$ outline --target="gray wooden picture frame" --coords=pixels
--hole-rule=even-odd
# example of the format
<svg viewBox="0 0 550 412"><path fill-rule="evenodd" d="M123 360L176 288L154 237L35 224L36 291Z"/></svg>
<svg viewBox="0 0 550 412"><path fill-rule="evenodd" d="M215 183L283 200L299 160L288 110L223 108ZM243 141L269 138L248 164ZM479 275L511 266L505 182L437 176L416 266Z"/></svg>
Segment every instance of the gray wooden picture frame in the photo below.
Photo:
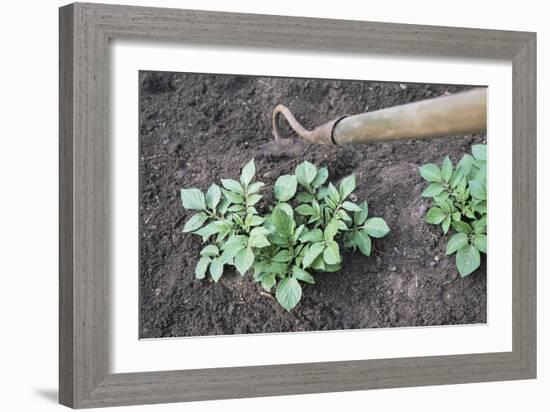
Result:
<svg viewBox="0 0 550 412"><path fill-rule="evenodd" d="M76 408L296 394L536 378L536 33L349 21L293 17L76 3L60 8L60 224L59 397L62 404ZM109 81L109 40L118 38L186 42L201 45L220 45L292 49L300 51L315 50L463 58L491 58L511 61L513 69L513 345L511 352L296 364L117 374L109 374L108 316L109 296L108 273L109 251L108 226L109 152L108 147Z"/></svg>

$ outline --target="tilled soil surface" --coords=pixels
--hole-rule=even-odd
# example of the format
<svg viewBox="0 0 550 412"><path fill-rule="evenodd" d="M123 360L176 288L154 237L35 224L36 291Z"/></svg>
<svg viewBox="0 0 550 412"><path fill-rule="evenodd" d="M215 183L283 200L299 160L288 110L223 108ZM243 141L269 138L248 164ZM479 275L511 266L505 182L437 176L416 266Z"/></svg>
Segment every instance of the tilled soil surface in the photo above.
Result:
<svg viewBox="0 0 550 412"><path fill-rule="evenodd" d="M140 72L140 337L144 338L416 326L486 323L486 259L476 272L463 279L458 275L453 258L445 257L446 238L439 228L422 221L430 202L419 197L425 185L417 171L419 166L428 162L440 163L447 154L455 164L472 144L485 142L485 135L472 135L426 140L338 147L308 145L303 152L284 157L275 157L259 150L260 146L272 139L271 113L277 103L286 104L305 127L312 128L340 115L369 111L470 89L466 86L298 79L157 72ZM376 240L372 257L344 252L342 269L338 273L317 274L315 285L304 285L303 299L290 314L248 277L243 278L228 269L219 283L194 280L194 270L201 245L198 236L182 233L184 222L192 215L182 207L179 194L181 188L197 187L203 190L223 177L238 178L240 167L253 157L256 161L259 179L267 184L263 194L270 193L277 175L294 172L296 165L306 159L319 166L328 166L331 180L335 182L354 171L357 181L356 198L369 201L370 215L383 217L392 230L385 238ZM270 194L261 201L267 203L273 199Z"/></svg>

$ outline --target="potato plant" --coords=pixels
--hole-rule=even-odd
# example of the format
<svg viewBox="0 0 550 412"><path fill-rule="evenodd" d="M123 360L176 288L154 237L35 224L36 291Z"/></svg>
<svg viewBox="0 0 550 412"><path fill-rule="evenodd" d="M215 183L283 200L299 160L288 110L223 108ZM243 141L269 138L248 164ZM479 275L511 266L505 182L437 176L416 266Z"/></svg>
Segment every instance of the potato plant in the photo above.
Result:
<svg viewBox="0 0 550 412"><path fill-rule="evenodd" d="M208 272L215 283L219 280L227 266L234 266L242 276L249 272L253 272L253 280L270 293L274 288L276 299L283 308L290 312L298 303L302 295L302 283L315 284L314 273L339 271L342 263L340 243L349 249L370 256L372 248L372 238L381 238L389 232L389 228L383 219L376 217L369 218L367 201L357 204L349 200L350 194L355 190L356 182L353 174L343 179L338 186L328 183L328 171L327 167L319 168L306 161L297 166L294 174L281 176L276 180L273 191L276 202L269 206L269 212L263 217L255 207L262 198L260 192L265 185L261 182L253 182L255 174L255 164L252 160L244 166L239 180L221 179L222 188L213 183L205 194L194 188L181 190L181 200L185 208L198 211L185 223L184 231L200 236L204 245L195 270L196 279L204 279Z"/></svg>
<svg viewBox="0 0 550 412"><path fill-rule="evenodd" d="M446 255L456 254L456 265L461 276L464 277L470 274L480 266L480 252L487 254L487 172L486 145L472 145L472 155L465 154L455 167L447 156L440 167L434 164L423 165L419 170L422 177L430 183L420 196L432 199L432 207L426 212L425 221L431 224L440 225L445 235L452 228L455 232L448 242L446 248Z"/></svg>

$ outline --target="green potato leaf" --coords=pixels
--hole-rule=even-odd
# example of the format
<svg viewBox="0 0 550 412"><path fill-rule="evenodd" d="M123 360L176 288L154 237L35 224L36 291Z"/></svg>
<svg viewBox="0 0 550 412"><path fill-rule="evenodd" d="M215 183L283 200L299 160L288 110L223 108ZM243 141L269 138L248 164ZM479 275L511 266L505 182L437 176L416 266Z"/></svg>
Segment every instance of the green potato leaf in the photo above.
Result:
<svg viewBox="0 0 550 412"><path fill-rule="evenodd" d="M272 257L272 261L277 262L289 262L293 257L289 250L283 249L276 254Z"/></svg>
<svg viewBox="0 0 550 412"><path fill-rule="evenodd" d="M318 271L323 272L325 271L327 266L324 261L323 258L322 254L321 254L311 263L310 267L315 270Z"/></svg>
<svg viewBox="0 0 550 412"><path fill-rule="evenodd" d="M255 182L251 184L250 184L247 189L247 192L250 196L250 194L254 194L260 191L265 185L264 183L260 182Z"/></svg>
<svg viewBox="0 0 550 412"><path fill-rule="evenodd" d="M265 218L257 215L247 215L245 222L248 226L252 227L253 226L258 226L262 224L265 220Z"/></svg>
<svg viewBox="0 0 550 412"><path fill-rule="evenodd" d="M474 245L480 252L487 253L487 236L484 234L476 234L474 238Z"/></svg>
<svg viewBox="0 0 550 412"><path fill-rule="evenodd" d="M372 244L371 239L366 231L355 231L353 234L353 238L354 244L358 247L362 254L366 256L370 256L372 248Z"/></svg>
<svg viewBox="0 0 550 412"><path fill-rule="evenodd" d="M304 223L297 228L295 230L293 234L292 239L293 243L297 243L297 242L301 235L306 229ZM296 253L298 253L297 251Z"/></svg>
<svg viewBox="0 0 550 412"><path fill-rule="evenodd" d="M332 200L333 204L332 208L336 208L335 207L340 201L341 200L340 195L338 191L335 186L331 183L329 183L327 190L327 198L325 198L325 201Z"/></svg>
<svg viewBox="0 0 550 412"><path fill-rule="evenodd" d="M486 215L484 216L478 220L473 221L471 225L475 233L486 233L487 229L487 217Z"/></svg>
<svg viewBox="0 0 550 412"><path fill-rule="evenodd" d="M422 197L433 197L439 195L444 191L444 187L439 183L431 183L421 194Z"/></svg>
<svg viewBox="0 0 550 412"><path fill-rule="evenodd" d="M263 197L262 195L256 194L251 194L247 196L247 200L246 202L248 206L250 206L254 205L260 201Z"/></svg>
<svg viewBox="0 0 550 412"><path fill-rule="evenodd" d="M240 183L232 179L221 179L222 186L226 189L241 196L244 195L244 189Z"/></svg>
<svg viewBox="0 0 550 412"><path fill-rule="evenodd" d="M304 269L308 268L323 251L324 249L324 243L320 242L316 242L318 243L313 243L309 248L305 254L302 261L302 266Z"/></svg>
<svg viewBox="0 0 550 412"><path fill-rule="evenodd" d="M195 269L195 278L198 279L204 279L206 275L206 272L211 261L212 260L208 257L201 257L198 262Z"/></svg>
<svg viewBox="0 0 550 412"><path fill-rule="evenodd" d="M245 188L249 185L253 178L256 172L255 166L254 159L252 159L244 166L241 173L240 180L242 184Z"/></svg>
<svg viewBox="0 0 550 412"><path fill-rule="evenodd" d="M482 200L486 200L487 198L487 192L485 182L481 179L477 179L472 180L469 181L470 193L471 191L472 196L478 199Z"/></svg>
<svg viewBox="0 0 550 412"><path fill-rule="evenodd" d="M261 277L261 284L262 288L268 292L270 292L272 288L275 284L276 282L276 278L275 274L267 274Z"/></svg>
<svg viewBox="0 0 550 412"><path fill-rule="evenodd" d="M323 259L328 265L332 265L337 264L340 262L340 258L339 247L338 243L334 241L329 241L324 249L323 254Z"/></svg>
<svg viewBox="0 0 550 412"><path fill-rule="evenodd" d="M236 268L241 275L244 275L250 268L254 262L255 256L251 248L248 247L243 249L238 252L234 259L234 263Z"/></svg>
<svg viewBox="0 0 550 412"><path fill-rule="evenodd" d="M320 229L316 228L306 233L302 234L299 238L300 241L305 243L306 242L319 242L323 240L323 231Z"/></svg>
<svg viewBox="0 0 550 412"><path fill-rule="evenodd" d="M487 161L486 145L482 144L472 145L472 151L473 157L477 160L482 160Z"/></svg>
<svg viewBox="0 0 550 412"><path fill-rule="evenodd" d="M316 177L317 173L317 169L315 165L307 161L305 161L298 165L295 173L298 183L307 188L310 188L313 181Z"/></svg>
<svg viewBox="0 0 550 412"><path fill-rule="evenodd" d="M485 201L479 201L472 205L472 210L480 214L486 214L487 212L487 202Z"/></svg>
<svg viewBox="0 0 550 412"><path fill-rule="evenodd" d="M238 212L243 211L245 210L245 206L242 204L235 204L229 207L228 207L227 211L230 212Z"/></svg>
<svg viewBox="0 0 550 412"><path fill-rule="evenodd" d="M294 211L291 205L287 203L283 202L282 202L277 205L277 208L285 212L289 217L293 218L294 216Z"/></svg>
<svg viewBox="0 0 550 412"><path fill-rule="evenodd" d="M272 215L272 222L274 226L278 233L284 236L288 236L292 234L294 224L294 219L279 207L277 207L274 211Z"/></svg>
<svg viewBox="0 0 550 412"><path fill-rule="evenodd" d="M224 216L230 204L229 200L224 196L221 200L217 208L217 212L219 215L220 216Z"/></svg>
<svg viewBox="0 0 550 412"><path fill-rule="evenodd" d="M206 221L208 219L208 215L205 213L201 212L192 216L185 224L183 230L183 232L187 233L188 232L192 232L202 227L202 226Z"/></svg>
<svg viewBox="0 0 550 412"><path fill-rule="evenodd" d="M449 240L446 247L446 255L450 255L454 253L463 247L468 244L468 236L464 233L458 233L454 235L449 239Z"/></svg>
<svg viewBox="0 0 550 412"><path fill-rule="evenodd" d="M248 242L248 246L252 248L263 248L271 245L269 241L265 235L251 235Z"/></svg>
<svg viewBox="0 0 550 412"><path fill-rule="evenodd" d="M326 242L332 241L338 232L339 228L339 226L336 219L332 219L327 225L324 231L324 238Z"/></svg>
<svg viewBox="0 0 550 412"><path fill-rule="evenodd" d="M325 183L328 178L329 173L328 172L328 168L324 167L318 170L315 177L311 183L311 187L315 189L316 189Z"/></svg>
<svg viewBox="0 0 550 412"><path fill-rule="evenodd" d="M302 294L302 289L297 279L290 277L286 277L280 281L277 287L276 292L276 298L279 303L283 308L289 312L297 305L301 298Z"/></svg>
<svg viewBox="0 0 550 412"><path fill-rule="evenodd" d="M306 271L302 269L298 266L293 266L292 269L292 273L293 277L297 279L306 283L313 284L315 284L314 278Z"/></svg>
<svg viewBox="0 0 550 412"><path fill-rule="evenodd" d="M206 208L205 199L203 193L199 189L192 188L190 189L183 189L180 191L180 195L183 206L187 209L194 210L202 210Z"/></svg>
<svg viewBox="0 0 550 412"><path fill-rule="evenodd" d="M207 246L203 248L200 252L200 255L203 256L210 257L214 257L219 255L219 250L217 246L213 245L207 245Z"/></svg>
<svg viewBox="0 0 550 412"><path fill-rule="evenodd" d="M242 250L246 247L248 240L247 236L237 235L232 235L227 241L224 245L222 255L221 255L223 263L232 264L235 256Z"/></svg>
<svg viewBox="0 0 550 412"><path fill-rule="evenodd" d="M426 181L431 182L441 182L442 180L442 174L440 169L434 164L427 164L420 167L419 171L421 175Z"/></svg>
<svg viewBox="0 0 550 412"><path fill-rule="evenodd" d="M222 188L222 192L227 200L231 203L240 204L244 204L244 199L241 195L229 190L223 189Z"/></svg>
<svg viewBox="0 0 550 412"><path fill-rule="evenodd" d="M359 212L355 212L353 218L354 224L357 226L363 225L366 220L368 216L368 203L365 201L359 205L361 209L361 211Z"/></svg>
<svg viewBox="0 0 550 412"><path fill-rule="evenodd" d="M375 238L380 238L384 237L388 232L389 234L390 229L386 223L382 218L377 217L373 217L366 220L365 225L364 223L364 228L368 235Z"/></svg>
<svg viewBox="0 0 550 412"><path fill-rule="evenodd" d="M441 224L444 235L445 234L447 233L450 227L451 223L451 215L446 215L444 219Z"/></svg>
<svg viewBox="0 0 550 412"><path fill-rule="evenodd" d="M296 195L296 198L299 202L304 203L312 202L315 198L311 193L303 192L301 192Z"/></svg>
<svg viewBox="0 0 550 412"><path fill-rule="evenodd" d="M278 178L275 184L274 188L274 192L275 198L281 202L285 202L291 199L295 195L297 186L297 181L296 176L292 175L283 175Z"/></svg>
<svg viewBox="0 0 550 412"><path fill-rule="evenodd" d="M480 254L478 249L474 245L467 244L458 250L456 257L456 264L460 274L462 278L463 277L467 276L476 270L480 265Z"/></svg>
<svg viewBox="0 0 550 412"><path fill-rule="evenodd" d="M305 204L301 204L303 205L300 205L295 209L296 213L297 213L303 216L311 216L315 215L315 211L312 206Z"/></svg>
<svg viewBox="0 0 550 412"><path fill-rule="evenodd" d="M451 161L449 157L448 156L444 159L441 170L441 174L443 181L448 183L452 175L453 170L453 166Z"/></svg>
<svg viewBox="0 0 550 412"><path fill-rule="evenodd" d="M346 210L352 212L362 212L362 211L361 207L349 201L345 201L342 203L342 207Z"/></svg>
<svg viewBox="0 0 550 412"><path fill-rule="evenodd" d="M425 217L426 222L432 224L440 224L445 219L446 215L446 214L441 208L437 207L432 207L434 208L429 209Z"/></svg>
<svg viewBox="0 0 550 412"><path fill-rule="evenodd" d="M457 170L460 170L462 175L467 177L468 175L469 177L473 164L474 160L475 160L473 156L466 154L462 158L457 165Z"/></svg>
<svg viewBox="0 0 550 412"><path fill-rule="evenodd" d="M213 221L207 225L195 231L194 233L200 236L206 241L211 235L217 234L221 232L226 231L226 229L230 228L229 224L221 221Z"/></svg>
<svg viewBox="0 0 550 412"><path fill-rule="evenodd" d="M346 198L354 191L356 187L356 183L355 176L353 173L352 175L345 177L340 183L338 192L341 200L342 200Z"/></svg>
<svg viewBox="0 0 550 412"><path fill-rule="evenodd" d="M215 184L212 184L207 191L205 199L207 207L212 210L216 210L216 208L218 205L221 199L221 190L219 186Z"/></svg>
<svg viewBox="0 0 550 412"><path fill-rule="evenodd" d="M454 229L458 232L462 233L467 234L471 233L472 229L470 225L468 223L461 221L455 221L457 222L452 222L452 225Z"/></svg>
<svg viewBox="0 0 550 412"><path fill-rule="evenodd" d="M212 260L210 264L210 274L214 282L219 282L218 281L221 277L223 273L224 264L221 257L217 257L213 259Z"/></svg>
<svg viewBox="0 0 550 412"><path fill-rule="evenodd" d="M353 221L349 214L344 210L342 209L336 210L335 217L340 218L342 222L345 222L350 224L351 225ZM344 226L342 229L343 230L347 229L347 224L345 228Z"/></svg>

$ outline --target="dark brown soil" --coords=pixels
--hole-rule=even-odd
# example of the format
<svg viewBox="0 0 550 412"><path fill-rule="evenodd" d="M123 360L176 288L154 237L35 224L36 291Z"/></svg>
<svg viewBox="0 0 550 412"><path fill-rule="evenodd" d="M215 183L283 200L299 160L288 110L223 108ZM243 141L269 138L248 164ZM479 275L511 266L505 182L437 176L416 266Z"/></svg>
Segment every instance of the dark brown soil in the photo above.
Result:
<svg viewBox="0 0 550 412"><path fill-rule="evenodd" d="M301 156L273 159L257 149L272 139L270 117L274 106L279 103L287 105L304 125L311 128L343 114L369 111L468 89L464 86L296 79L150 72L142 72L140 102L140 202L140 334L141 338L414 326L486 323L486 263L484 257L480 269L463 279L458 275L453 258L446 257L444 251L447 238L440 229L422 221L429 202L419 196L425 186L417 171L418 166L428 162L440 163L447 154L455 163L473 144L485 141L485 135L479 135L344 147L309 146ZM197 187L203 190L223 177L238 177L240 167L255 156L259 178L266 183L269 192L276 177L282 173L292 173L296 165L305 159L328 168L333 182L355 171L357 182L356 198L368 200L371 216L382 216L391 228L390 234L376 242L371 258L345 252L341 272L316 275L316 285L304 285L304 296L292 313L287 313L249 277L242 278L232 271L226 272L219 283L194 280L194 270L201 245L196 236L182 233L183 224L191 215L180 205L180 188Z"/></svg>

